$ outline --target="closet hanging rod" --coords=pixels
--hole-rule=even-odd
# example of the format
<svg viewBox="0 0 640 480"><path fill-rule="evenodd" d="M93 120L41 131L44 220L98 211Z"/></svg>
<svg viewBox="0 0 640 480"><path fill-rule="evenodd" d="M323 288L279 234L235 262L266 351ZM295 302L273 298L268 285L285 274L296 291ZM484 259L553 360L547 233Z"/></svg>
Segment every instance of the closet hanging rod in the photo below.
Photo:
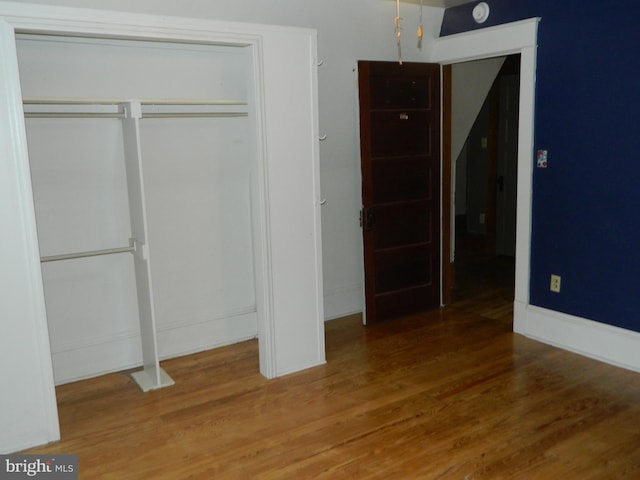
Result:
<svg viewBox="0 0 640 480"><path fill-rule="evenodd" d="M217 105L223 106L230 105L247 106L248 102L240 100L209 100L187 99L145 99L140 101L141 105L178 106L183 105L187 106L210 105L214 106Z"/></svg>
<svg viewBox="0 0 640 480"><path fill-rule="evenodd" d="M124 113L88 112L24 112L24 118L124 118Z"/></svg>
<svg viewBox="0 0 640 480"><path fill-rule="evenodd" d="M126 101L122 99L92 98L49 98L23 97L23 105L117 105Z"/></svg>
<svg viewBox="0 0 640 480"><path fill-rule="evenodd" d="M125 118L125 113L110 113L88 112L24 112L24 118ZM169 112L165 113L143 113L142 118L194 118L217 117L247 117L249 113L243 112Z"/></svg>
<svg viewBox="0 0 640 480"><path fill-rule="evenodd" d="M58 255L48 256L41 257L40 261L43 263L57 261L81 258L123 253L134 252L135 248L134 246L127 246L129 247L124 247L89 251Z"/></svg>
<svg viewBox="0 0 640 480"><path fill-rule="evenodd" d="M105 98L49 98L25 97L22 104L29 105L117 105L131 101L131 99ZM136 99L143 105L159 105L176 106L183 105L187 106L208 105L222 105L233 105L244 106L249 105L247 101L232 99L213 99L209 100L201 99Z"/></svg>
<svg viewBox="0 0 640 480"><path fill-rule="evenodd" d="M166 113L143 113L141 117L142 119L149 118L192 118L215 117L247 117L249 113L243 112L191 112L187 113L183 112L168 112Z"/></svg>

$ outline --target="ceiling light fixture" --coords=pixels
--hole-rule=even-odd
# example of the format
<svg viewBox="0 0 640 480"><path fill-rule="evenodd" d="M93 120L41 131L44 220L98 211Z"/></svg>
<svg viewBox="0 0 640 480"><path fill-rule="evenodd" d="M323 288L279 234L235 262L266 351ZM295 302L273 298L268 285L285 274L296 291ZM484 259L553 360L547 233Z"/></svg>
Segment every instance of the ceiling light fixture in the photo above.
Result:
<svg viewBox="0 0 640 480"><path fill-rule="evenodd" d="M473 17L476 23L480 24L485 22L489 18L490 9L489 5L485 2L481 2L475 6L472 13Z"/></svg>
<svg viewBox="0 0 640 480"><path fill-rule="evenodd" d="M419 24L417 32L418 42L418 49L422 49L423 27L423 0L420 0L420 9Z"/></svg>

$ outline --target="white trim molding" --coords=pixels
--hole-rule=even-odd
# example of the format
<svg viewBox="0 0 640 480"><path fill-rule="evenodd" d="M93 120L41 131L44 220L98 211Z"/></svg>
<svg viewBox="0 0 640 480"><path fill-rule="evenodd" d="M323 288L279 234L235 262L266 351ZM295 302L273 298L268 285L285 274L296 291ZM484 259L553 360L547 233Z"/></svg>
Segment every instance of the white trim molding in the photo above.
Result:
<svg viewBox="0 0 640 480"><path fill-rule="evenodd" d="M516 255L515 301L527 304L529 299L529 283L531 232L533 141L534 123L536 54L538 17L505 25L476 30L437 39L431 61L447 64L489 58L511 54L521 54L520 108L519 113L518 162Z"/></svg>

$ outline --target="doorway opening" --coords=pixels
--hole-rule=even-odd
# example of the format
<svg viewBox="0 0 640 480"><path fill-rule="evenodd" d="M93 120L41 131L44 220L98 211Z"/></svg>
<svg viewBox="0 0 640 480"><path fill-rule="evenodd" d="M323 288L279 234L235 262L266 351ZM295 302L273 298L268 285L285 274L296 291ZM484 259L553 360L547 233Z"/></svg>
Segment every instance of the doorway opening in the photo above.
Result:
<svg viewBox="0 0 640 480"><path fill-rule="evenodd" d="M513 301L515 285L515 258L519 106L520 54L509 55L451 65L452 116L451 120L453 209L452 260L455 274L451 292L451 302L483 294L500 295Z"/></svg>

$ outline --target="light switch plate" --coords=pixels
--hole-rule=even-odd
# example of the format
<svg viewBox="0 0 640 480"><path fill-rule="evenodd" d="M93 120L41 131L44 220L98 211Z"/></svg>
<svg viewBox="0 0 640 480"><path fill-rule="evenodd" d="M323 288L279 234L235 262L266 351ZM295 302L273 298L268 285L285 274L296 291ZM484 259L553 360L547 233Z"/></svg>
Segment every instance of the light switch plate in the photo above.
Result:
<svg viewBox="0 0 640 480"><path fill-rule="evenodd" d="M537 167L540 168L547 168L548 164L548 151L546 150L538 150L536 155L537 159Z"/></svg>

